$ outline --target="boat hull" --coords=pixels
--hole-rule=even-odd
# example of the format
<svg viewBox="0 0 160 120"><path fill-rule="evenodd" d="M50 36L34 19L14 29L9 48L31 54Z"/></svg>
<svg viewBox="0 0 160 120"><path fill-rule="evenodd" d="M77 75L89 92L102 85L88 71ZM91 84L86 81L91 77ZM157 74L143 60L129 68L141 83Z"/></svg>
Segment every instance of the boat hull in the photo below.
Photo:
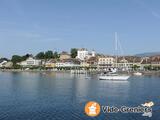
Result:
<svg viewBox="0 0 160 120"><path fill-rule="evenodd" d="M138 72L137 73L133 73L135 74L133 75L140 76L143 74Z"/></svg>
<svg viewBox="0 0 160 120"><path fill-rule="evenodd" d="M99 80L112 80L123 81L128 80L130 76L101 76L100 75Z"/></svg>

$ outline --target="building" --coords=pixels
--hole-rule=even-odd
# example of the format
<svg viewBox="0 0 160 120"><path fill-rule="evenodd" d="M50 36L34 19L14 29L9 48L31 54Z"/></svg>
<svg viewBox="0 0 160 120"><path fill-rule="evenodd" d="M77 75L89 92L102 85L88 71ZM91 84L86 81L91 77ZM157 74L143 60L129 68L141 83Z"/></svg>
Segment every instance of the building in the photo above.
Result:
<svg viewBox="0 0 160 120"><path fill-rule="evenodd" d="M151 59L151 64L155 66L160 66L160 56L153 56L149 59Z"/></svg>
<svg viewBox="0 0 160 120"><path fill-rule="evenodd" d="M0 61L0 68L11 68L13 65L13 63L6 58L1 58Z"/></svg>
<svg viewBox="0 0 160 120"><path fill-rule="evenodd" d="M86 61L89 65L91 67L97 67L98 63L98 57L93 56L86 60Z"/></svg>
<svg viewBox="0 0 160 120"><path fill-rule="evenodd" d="M2 66L5 68L12 68L13 64L11 61L9 61Z"/></svg>
<svg viewBox="0 0 160 120"><path fill-rule="evenodd" d="M30 57L24 61L23 61L18 64L24 67L36 66L40 66L41 64L41 60L37 60L32 57Z"/></svg>
<svg viewBox="0 0 160 120"><path fill-rule="evenodd" d="M78 49L77 53L77 57L75 57L81 60L85 60L85 59L89 54L88 50L84 48L80 49Z"/></svg>
<svg viewBox="0 0 160 120"><path fill-rule="evenodd" d="M80 67L80 61L79 61L75 59L64 59L66 60L62 60L56 63L56 67L58 68L61 67L68 68L66 67L70 68L75 67Z"/></svg>
<svg viewBox="0 0 160 120"><path fill-rule="evenodd" d="M119 69L124 70L132 70L134 66L140 67L138 68L141 69L141 65L142 59L140 57L132 56L120 56L119 58L118 56L117 62L118 63L114 65L116 68L116 65Z"/></svg>
<svg viewBox="0 0 160 120"><path fill-rule="evenodd" d="M134 63L130 62L124 58L120 59L119 58L116 65L116 62L114 66L119 68L117 69L123 70L127 70L132 69L133 65L133 64Z"/></svg>
<svg viewBox="0 0 160 120"><path fill-rule="evenodd" d="M80 66L84 68L89 67L90 67L90 64L85 61L81 61Z"/></svg>
<svg viewBox="0 0 160 120"><path fill-rule="evenodd" d="M77 57L76 58L81 60L85 60L90 58L91 57L95 57L96 55L94 54L96 54L94 50L90 53L89 52L87 49L83 48L82 49L78 49L77 53Z"/></svg>
<svg viewBox="0 0 160 120"><path fill-rule="evenodd" d="M110 56L99 56L98 59L98 68L101 69L106 69L107 68L114 67L115 60L114 57Z"/></svg>
<svg viewBox="0 0 160 120"><path fill-rule="evenodd" d="M45 67L48 68L55 68L56 66L56 60L52 59L50 60L45 63Z"/></svg>
<svg viewBox="0 0 160 120"><path fill-rule="evenodd" d="M71 57L72 56L68 53L63 51L60 55L60 60L70 59Z"/></svg>
<svg viewBox="0 0 160 120"><path fill-rule="evenodd" d="M148 67L153 70L160 69L160 56L156 55L158 56L147 57L143 57L142 59L141 68L144 69L147 67Z"/></svg>
<svg viewBox="0 0 160 120"><path fill-rule="evenodd" d="M92 49L91 56L92 57L96 57L96 52L93 50Z"/></svg>
<svg viewBox="0 0 160 120"><path fill-rule="evenodd" d="M4 67L4 65L8 62L5 60L1 60L0 63L0 67Z"/></svg>

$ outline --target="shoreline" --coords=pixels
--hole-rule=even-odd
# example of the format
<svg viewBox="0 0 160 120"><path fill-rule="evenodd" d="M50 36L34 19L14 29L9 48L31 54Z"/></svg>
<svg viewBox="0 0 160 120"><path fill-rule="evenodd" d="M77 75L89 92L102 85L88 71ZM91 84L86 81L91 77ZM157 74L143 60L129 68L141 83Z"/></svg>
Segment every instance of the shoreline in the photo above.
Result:
<svg viewBox="0 0 160 120"><path fill-rule="evenodd" d="M67 70L28 70L14 69L0 69L0 72L40 72L38 73L45 72L58 72L56 73L60 72L62 73L65 72L71 72Z"/></svg>
<svg viewBox="0 0 160 120"><path fill-rule="evenodd" d="M28 70L14 69L0 69L0 72L40 72L38 73L44 72L48 72L63 73L69 73L72 71L70 70L52 70L54 69L46 70L37 70L39 69L35 70L37 69L33 70ZM139 71L142 72L143 75L160 75L160 71ZM95 70L95 71L86 70L87 74L88 73L100 74L102 71ZM126 73L132 75L133 75L134 72L137 72L135 71L130 71L129 73L127 72L123 72L121 73Z"/></svg>

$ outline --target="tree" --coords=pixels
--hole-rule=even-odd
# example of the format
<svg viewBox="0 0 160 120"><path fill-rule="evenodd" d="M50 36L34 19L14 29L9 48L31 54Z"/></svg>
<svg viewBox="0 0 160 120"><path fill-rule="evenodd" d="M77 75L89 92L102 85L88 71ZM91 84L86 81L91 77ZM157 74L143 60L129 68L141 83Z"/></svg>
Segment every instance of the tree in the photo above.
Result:
<svg viewBox="0 0 160 120"><path fill-rule="evenodd" d="M45 59L45 55L44 52L39 52L36 56L37 59Z"/></svg>
<svg viewBox="0 0 160 120"><path fill-rule="evenodd" d="M15 64L22 61L22 57L18 55L13 55L11 60L13 63L14 64Z"/></svg>
<svg viewBox="0 0 160 120"><path fill-rule="evenodd" d="M31 56L33 55L29 54L25 54L27 55L22 56L22 61L24 61Z"/></svg>
<svg viewBox="0 0 160 120"><path fill-rule="evenodd" d="M143 67L145 68L143 69L148 70L152 70L152 66L150 65L148 65Z"/></svg>
<svg viewBox="0 0 160 120"><path fill-rule="evenodd" d="M13 64L12 68L15 69L21 69L23 67L19 66L21 65Z"/></svg>
<svg viewBox="0 0 160 120"><path fill-rule="evenodd" d="M0 58L0 61L10 61L6 58Z"/></svg>
<svg viewBox="0 0 160 120"><path fill-rule="evenodd" d="M53 58L53 52L49 50L50 51L45 52L45 57L46 59L50 59Z"/></svg>
<svg viewBox="0 0 160 120"><path fill-rule="evenodd" d="M133 70L137 70L141 67L137 65L133 65L132 69L133 67Z"/></svg>
<svg viewBox="0 0 160 120"><path fill-rule="evenodd" d="M74 58L77 56L77 49L76 48L72 48L71 51L71 57Z"/></svg>
<svg viewBox="0 0 160 120"><path fill-rule="evenodd" d="M56 60L57 58L58 60L59 56L58 52L54 52L53 56Z"/></svg>

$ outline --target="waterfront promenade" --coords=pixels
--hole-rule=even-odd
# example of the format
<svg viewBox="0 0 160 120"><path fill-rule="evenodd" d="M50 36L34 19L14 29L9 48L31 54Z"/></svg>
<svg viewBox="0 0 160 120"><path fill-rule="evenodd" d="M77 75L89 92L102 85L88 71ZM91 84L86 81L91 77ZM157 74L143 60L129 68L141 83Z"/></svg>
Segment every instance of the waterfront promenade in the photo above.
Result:
<svg viewBox="0 0 160 120"><path fill-rule="evenodd" d="M50 69L46 70L40 69L36 69L30 70L32 69L27 70L17 69L0 69L1 72L36 72L43 73L47 72L62 73L71 73L72 74L72 72L71 72L72 70L64 70ZM139 71L144 75L160 75L160 71ZM100 74L104 72L103 70L85 70L86 74ZM133 75L133 73L136 71L128 71L130 72L126 71L121 71L118 73ZM77 74L82 74L79 72L77 72Z"/></svg>

